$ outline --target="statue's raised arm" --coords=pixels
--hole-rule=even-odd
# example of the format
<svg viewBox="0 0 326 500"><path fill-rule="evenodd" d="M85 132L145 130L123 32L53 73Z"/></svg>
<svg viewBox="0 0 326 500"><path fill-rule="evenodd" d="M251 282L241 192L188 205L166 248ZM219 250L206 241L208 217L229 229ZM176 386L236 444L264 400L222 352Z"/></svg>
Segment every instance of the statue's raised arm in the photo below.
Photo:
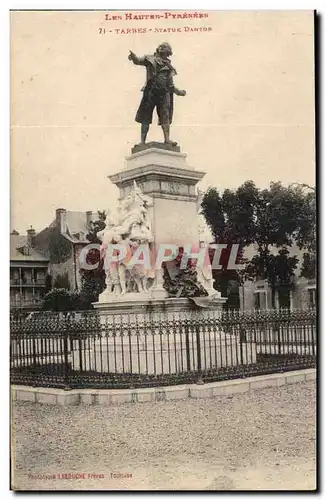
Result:
<svg viewBox="0 0 326 500"><path fill-rule="evenodd" d="M170 124L172 123L173 111L173 102L174 94L180 96L185 96L187 91L177 89L174 85L173 78L177 73L175 69L172 65L169 57L172 56L172 49L169 43L162 43L156 50L154 54L141 57L136 56L134 52L130 51L128 59L137 65L142 65L146 66L146 83L143 92L143 96L135 118L136 121L141 124L141 144L145 144L150 124L152 123L152 119L154 108L156 108L159 119L159 125L161 125L163 131L165 144L176 146L176 142L170 140Z"/></svg>
<svg viewBox="0 0 326 500"><path fill-rule="evenodd" d="M139 65L146 65L146 57L137 57L135 53L130 50L129 52L128 59L134 63L134 64Z"/></svg>

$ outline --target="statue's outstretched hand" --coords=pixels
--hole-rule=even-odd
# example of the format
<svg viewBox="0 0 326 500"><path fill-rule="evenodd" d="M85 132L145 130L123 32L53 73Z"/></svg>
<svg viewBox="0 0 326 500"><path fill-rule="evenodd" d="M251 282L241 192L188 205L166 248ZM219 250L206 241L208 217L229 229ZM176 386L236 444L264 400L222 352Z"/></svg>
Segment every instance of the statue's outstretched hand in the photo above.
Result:
<svg viewBox="0 0 326 500"><path fill-rule="evenodd" d="M175 94L179 96L184 96L186 95L186 91L184 90L180 90L176 88L175 87L174 92Z"/></svg>
<svg viewBox="0 0 326 500"><path fill-rule="evenodd" d="M136 56L131 50L129 52L128 59L131 61L133 61Z"/></svg>

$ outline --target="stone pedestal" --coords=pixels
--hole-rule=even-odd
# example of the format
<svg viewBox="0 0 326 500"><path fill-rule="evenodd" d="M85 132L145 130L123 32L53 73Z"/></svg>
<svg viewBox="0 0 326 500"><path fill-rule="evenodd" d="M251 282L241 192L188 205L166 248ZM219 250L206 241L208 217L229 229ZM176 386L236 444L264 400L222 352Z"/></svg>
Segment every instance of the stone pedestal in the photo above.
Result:
<svg viewBox="0 0 326 500"><path fill-rule="evenodd" d="M132 150L132 154L126 158L123 170L108 177L120 190L120 200L126 197L133 188L135 180L144 194L150 196L153 200L153 205L148 209L154 240L153 247L156 256L160 244L175 245L182 247L188 244L197 246L199 237L196 223L197 211L197 197L195 185L204 177L205 172L198 171L187 164L187 155L180 152L180 147L160 143L152 142L147 144L135 146ZM162 299L167 297L167 293L163 287L162 269L155 271L155 283L151 290L152 299Z"/></svg>
<svg viewBox="0 0 326 500"><path fill-rule="evenodd" d="M164 314L167 320L187 314L189 318L193 319L199 315L204 318L219 318L224 304L227 299L216 296L211 302L209 307L201 308L194 308L193 302L187 298L174 298L154 299L149 295L134 293L129 293L119 299L114 299L107 301L100 301L93 304L94 308L100 313L100 317L105 318L106 321L110 321L110 316L121 314L128 314L131 318L134 314L143 317L143 321L148 321L152 319L160 318ZM200 303L202 299L195 300ZM108 295L110 298L113 294Z"/></svg>
<svg viewBox="0 0 326 500"><path fill-rule="evenodd" d="M162 243L183 246L187 244L198 244L198 233L196 224L197 208L197 196L195 186L204 176L205 172L196 170L187 164L187 155L174 150L158 147L158 143L149 143L139 151L126 158L124 169L117 174L109 176L110 180L120 189L120 199L124 198L132 190L134 179L143 193L153 198L154 204L149 210L154 238L156 246Z"/></svg>

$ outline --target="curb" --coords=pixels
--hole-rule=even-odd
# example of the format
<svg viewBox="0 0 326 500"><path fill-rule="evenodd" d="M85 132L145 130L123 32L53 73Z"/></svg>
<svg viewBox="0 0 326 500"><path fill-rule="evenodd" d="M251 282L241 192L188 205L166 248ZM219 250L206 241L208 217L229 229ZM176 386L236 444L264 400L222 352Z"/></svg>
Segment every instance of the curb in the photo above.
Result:
<svg viewBox="0 0 326 500"><path fill-rule="evenodd" d="M307 381L316 380L316 368L283 373L265 375L241 379L230 380L199 385L193 384L154 388L126 389L75 389L67 391L61 389L49 388L38 388L26 386L13 385L11 389L12 401L27 401L31 402L64 406L97 404L104 405L113 405L127 403L163 401L178 400L190 398L207 398L247 392L267 387L277 387Z"/></svg>

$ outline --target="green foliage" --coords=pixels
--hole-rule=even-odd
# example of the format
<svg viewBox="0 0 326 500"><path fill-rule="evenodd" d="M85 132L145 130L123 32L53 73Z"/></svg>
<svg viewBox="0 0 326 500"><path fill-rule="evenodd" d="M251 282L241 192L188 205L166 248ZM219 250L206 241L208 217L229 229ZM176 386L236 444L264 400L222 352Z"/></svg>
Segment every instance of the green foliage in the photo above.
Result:
<svg viewBox="0 0 326 500"><path fill-rule="evenodd" d="M52 276L49 274L47 274L45 280L45 294L49 292L52 288Z"/></svg>
<svg viewBox="0 0 326 500"><path fill-rule="evenodd" d="M100 273L99 275L83 277L82 280L82 287L78 297L79 301L78 308L84 310L92 308L92 303L98 301L99 294L104 291L105 277L104 273L104 284L103 281L103 277Z"/></svg>
<svg viewBox="0 0 326 500"><path fill-rule="evenodd" d="M271 254L269 250L264 251L256 255L252 258L251 263L255 269L255 275L257 278L267 280L272 288L277 288L285 285L291 288L293 287L294 270L296 270L299 259L295 256L290 257L288 249L284 247L279 250L277 255Z"/></svg>
<svg viewBox="0 0 326 500"><path fill-rule="evenodd" d="M309 279L315 279L316 277L316 257L315 253L304 253L303 258L303 260L300 272L300 276Z"/></svg>
<svg viewBox="0 0 326 500"><path fill-rule="evenodd" d="M69 311L75 309L75 297L72 293L65 289L58 289L54 288L44 296L43 301L43 309L53 311Z"/></svg>
<svg viewBox="0 0 326 500"><path fill-rule="evenodd" d="M255 210L257 203L259 192L255 185L252 181L247 181L235 191L227 189L221 194L214 188L209 188L204 196L202 204L202 212L208 224L217 243L236 243L246 245L255 242Z"/></svg>
<svg viewBox="0 0 326 500"><path fill-rule="evenodd" d="M202 213L206 220L207 224L211 230L215 241L218 241L221 236L225 234L225 227L226 225L224 208L223 206L221 197L216 188L209 188L205 194L201 205Z"/></svg>
<svg viewBox="0 0 326 500"><path fill-rule="evenodd" d="M314 193L305 193L300 186L293 186L285 187L279 182L272 182L269 189L259 190L252 181L248 181L234 191L226 190L221 194L214 188L209 188L203 199L202 206L203 213L216 241L223 243L236 243L245 246L255 242L261 247L267 247L273 245L277 247L290 246L295 240L300 248L307 247L315 240L314 229L315 215L316 211Z"/></svg>
<svg viewBox="0 0 326 500"><path fill-rule="evenodd" d="M55 279L53 284L53 288L60 289L64 289L69 290L70 288L70 284L69 279L67 271L66 273L57 275Z"/></svg>
<svg viewBox="0 0 326 500"><path fill-rule="evenodd" d="M218 283L218 288L224 296L228 293L230 281L242 282L246 279L266 279L270 284L274 295L276 289L284 291L292 287L294 274L298 261L297 257L290 257L287 248L296 243L300 249L305 247L310 255L309 263L307 258L302 272L307 275L312 273L311 263L315 262L316 246L316 213L315 192L305 192L302 185L292 185L286 188L279 182L271 182L269 189L259 190L252 181L248 181L236 190L232 191L227 189L221 194L214 188L209 188L203 199L202 206L202 211L213 234L216 243L239 244L241 253L245 247L255 243L258 249L257 254L247 263L244 271L238 272L236 279L233 271L227 269L229 250L223 251L221 261L222 271L214 271L214 277ZM271 253L271 247L280 249L276 256Z"/></svg>
<svg viewBox="0 0 326 500"><path fill-rule="evenodd" d="M239 290L240 280L239 273L235 270L229 270L225 269L219 270L213 270L213 277L215 281L214 285L216 289L220 292L223 297L227 298L227 302L225 303L224 308L229 309L237 309L240 307Z"/></svg>
<svg viewBox="0 0 326 500"><path fill-rule="evenodd" d="M98 251L96 250L91 250L88 255L87 262L94 264L99 263L98 269L89 270L81 269L82 277L82 286L78 298L78 308L84 310L92 308L92 303L98 301L99 294L103 292L105 288L105 272L103 268L103 262ZM88 242L100 244L101 242L97 236L97 233L105 228L106 212L104 211L98 211L98 219L92 223L92 228L87 236Z"/></svg>
<svg viewBox="0 0 326 500"><path fill-rule="evenodd" d="M101 243L99 239L97 238L97 234L98 232L103 230L106 226L106 212L104 211L98 211L98 219L92 222L92 228L88 234L86 235L88 241L92 243Z"/></svg>
<svg viewBox="0 0 326 500"><path fill-rule="evenodd" d="M49 245L49 255L50 263L62 263L67 261L71 257L72 253L72 243L68 240L60 233L61 232L54 227L50 234Z"/></svg>
<svg viewBox="0 0 326 500"><path fill-rule="evenodd" d="M97 301L99 294L103 292L105 288L105 273L103 269L103 263L101 260L98 269L92 270L81 270L82 276L82 285L80 293L69 292L70 287L68 274L58 275L54 283L54 288L44 296L44 308L48 310L58 311L79 310L86 310L92 308L92 303ZM50 242L50 258L51 262L63 262L70 257L72 248L69 241L56 231L53 231ZM93 222L91 230L87 236L88 241L95 243L101 243L97 237L97 233L105 228L106 215L105 211L99 211L97 220ZM94 263L100 260L99 252L95 250L91 250L88 262Z"/></svg>

